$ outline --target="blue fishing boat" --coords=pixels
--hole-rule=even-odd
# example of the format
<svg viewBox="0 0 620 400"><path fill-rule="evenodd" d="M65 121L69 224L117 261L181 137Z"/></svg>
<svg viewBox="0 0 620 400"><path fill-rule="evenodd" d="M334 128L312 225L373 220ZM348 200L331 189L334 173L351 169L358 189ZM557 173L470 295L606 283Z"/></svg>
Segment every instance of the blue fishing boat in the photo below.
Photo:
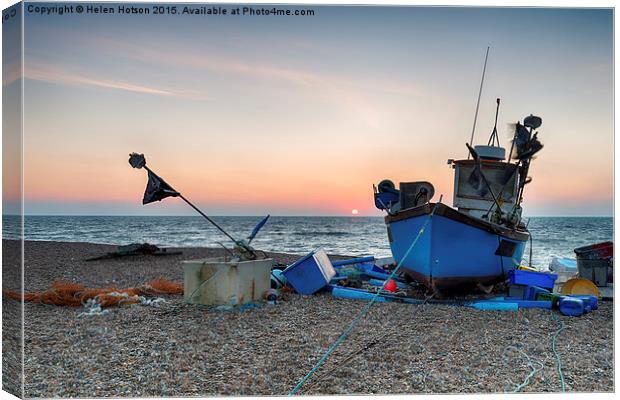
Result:
<svg viewBox="0 0 620 400"><path fill-rule="evenodd" d="M498 98L494 130L486 145L467 146L469 154L467 159L447 160L454 171L453 207L440 203L433 203L434 189L431 183L424 181L400 183L398 190L392 181L384 180L374 187L375 206L387 212L385 219L391 251L396 262L402 262L402 269L408 277L425 285L435 292L470 290L476 287L486 290L492 285L505 280L509 271L514 269L521 263L525 247L530 235L521 217L524 186L531 181L528 174L532 156L542 148L535 131L542 123L542 119L531 115L513 125L514 133L511 148L506 161L506 149L500 146L496 125L499 105ZM434 213L423 234L410 252L406 253L434 208Z"/></svg>

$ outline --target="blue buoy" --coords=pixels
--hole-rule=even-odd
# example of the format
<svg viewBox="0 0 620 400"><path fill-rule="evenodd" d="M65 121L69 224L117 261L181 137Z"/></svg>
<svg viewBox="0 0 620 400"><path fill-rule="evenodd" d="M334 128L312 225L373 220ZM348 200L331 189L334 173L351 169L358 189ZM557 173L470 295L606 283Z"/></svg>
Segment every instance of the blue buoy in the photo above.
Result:
<svg viewBox="0 0 620 400"><path fill-rule="evenodd" d="M276 269L275 269L271 271L271 288L275 289L279 289L287 284L287 280L285 276L282 274L282 270Z"/></svg>

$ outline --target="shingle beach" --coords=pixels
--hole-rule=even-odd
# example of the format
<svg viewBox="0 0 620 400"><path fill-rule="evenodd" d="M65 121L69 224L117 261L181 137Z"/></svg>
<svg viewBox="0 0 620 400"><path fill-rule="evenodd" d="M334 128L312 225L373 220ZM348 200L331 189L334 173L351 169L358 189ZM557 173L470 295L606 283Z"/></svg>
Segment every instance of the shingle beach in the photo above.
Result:
<svg viewBox="0 0 620 400"><path fill-rule="evenodd" d="M312 296L289 295L276 305L267 305L242 311L226 311L186 304L181 296L164 296L158 307L136 305L111 308L107 315L80 316L84 309L25 303L25 397L80 397L256 395L286 395L302 379L363 306L363 302L332 298L327 292ZM556 349L561 361L566 392L613 392L613 302L602 302L598 310L580 317L566 317L548 310L528 309L515 312L478 310L456 306L378 303L302 389L299 394L485 393L494 392L562 392L557 360L552 349L552 338L562 322L565 328L557 336ZM183 281L182 260L224 255L222 249L184 248L181 256L139 256L87 262L83 260L114 250L115 246L81 243L25 242L25 291L41 291L57 280L72 281L92 287L132 287L160 277L175 281ZM21 302L3 298L4 337L3 362L5 390L20 393L19 377L21 353L19 321ZM18 289L21 278L18 260L10 258L19 250L19 241L3 240L4 289ZM279 262L286 264L298 259L297 255L271 254Z"/></svg>

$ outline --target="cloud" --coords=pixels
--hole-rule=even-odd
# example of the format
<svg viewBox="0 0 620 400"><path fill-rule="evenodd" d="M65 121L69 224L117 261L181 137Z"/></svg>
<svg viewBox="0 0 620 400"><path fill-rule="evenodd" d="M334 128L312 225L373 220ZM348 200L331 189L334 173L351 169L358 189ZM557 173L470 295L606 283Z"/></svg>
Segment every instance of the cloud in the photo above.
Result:
<svg viewBox="0 0 620 400"><path fill-rule="evenodd" d="M54 83L61 83L76 86L99 87L108 89L125 91L160 96L182 96L184 92L142 85L124 81L108 79L95 78L75 73L68 73L52 67L29 67L25 70L25 77L29 79Z"/></svg>
<svg viewBox="0 0 620 400"><path fill-rule="evenodd" d="M352 73L343 75L325 71L286 65L286 59L281 63L253 58L247 58L242 55L229 56L213 51L182 48L178 43L162 42L156 48L128 40L118 41L106 36L86 37L77 35L73 40L86 50L96 49L97 53L104 53L116 59L121 63L133 60L146 65L141 67L150 68L151 72L158 72L174 70L192 77L191 71L207 71L221 76L258 82L270 82L274 88L299 88L309 96L319 96L334 105L344 109L359 120L374 127L380 126L390 120L392 100L381 95L386 95L412 98L420 93L418 88L410 82L401 80L388 76L356 76ZM180 96L191 99L202 99L206 96L202 92L191 91L179 92L165 88L148 86L117 80L96 78L85 74L67 74L58 69L51 74L47 71L32 71L26 75L33 79L48 80L69 84L94 86L164 96Z"/></svg>
<svg viewBox="0 0 620 400"><path fill-rule="evenodd" d="M181 49L175 43L160 43L157 49L131 42L126 40L122 42L103 37L99 37L89 42L88 47L107 52L111 56L128 58L142 62L147 61L153 64L173 66L179 68L206 70L222 74L247 77L253 79L267 79L315 89L341 90L364 92L368 91L409 96L419 94L419 88L409 82L393 79L389 77L367 77L352 80L351 75L343 76L322 71L318 72L306 69L286 67L256 60L246 60L218 55L211 51L204 50L203 54L197 54L196 49Z"/></svg>
<svg viewBox="0 0 620 400"><path fill-rule="evenodd" d="M171 67L182 70L200 70L237 78L245 78L255 81L263 80L286 86L300 88L309 94L321 96L331 103L343 109L356 119L366 125L377 129L391 122L393 111L383 94L412 98L419 94L419 90L411 83L383 77L353 78L324 71L319 72L306 69L287 67L257 60L247 60L219 55L209 52L203 54L177 49L172 50L174 46L162 45L163 51L126 42L111 44L108 39L103 38L98 41L98 48L107 50L111 54L161 66L167 69Z"/></svg>

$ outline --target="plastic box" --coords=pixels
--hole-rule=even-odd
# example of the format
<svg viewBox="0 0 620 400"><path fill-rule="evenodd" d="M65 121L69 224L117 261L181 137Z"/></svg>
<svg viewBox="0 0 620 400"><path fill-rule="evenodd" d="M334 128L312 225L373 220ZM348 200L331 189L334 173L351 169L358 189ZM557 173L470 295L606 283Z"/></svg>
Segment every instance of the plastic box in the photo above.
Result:
<svg viewBox="0 0 620 400"><path fill-rule="evenodd" d="M604 259L613 257L613 242L608 241L587 246L581 247L574 249L575 254L576 252L577 259L588 259L593 260L600 259Z"/></svg>
<svg viewBox="0 0 620 400"><path fill-rule="evenodd" d="M551 290L553 289L555 281L557 278L557 274L552 274L539 272L535 272L516 269L509 271L509 276L510 284L517 285L537 286L543 288Z"/></svg>
<svg viewBox="0 0 620 400"><path fill-rule="evenodd" d="M336 276L336 272L333 267L328 257L323 249L319 247L315 250L297 261L288 267L282 272L287 280L288 284L294 288L296 292L306 295L312 294L320 290L324 287L329 284L331 279Z"/></svg>
<svg viewBox="0 0 620 400"><path fill-rule="evenodd" d="M525 291L524 299L529 300L537 300L537 296L541 294L546 294L550 293L550 291L544 288L543 288L536 286L527 286L526 290Z"/></svg>
<svg viewBox="0 0 620 400"><path fill-rule="evenodd" d="M560 294L547 292L548 293L538 293L536 297L537 302L538 301L550 301L553 303L553 307L556 308L559 306L559 301L562 296Z"/></svg>
<svg viewBox="0 0 620 400"><path fill-rule="evenodd" d="M611 261L607 259L592 260L588 259L578 259L577 261L579 272L579 276L594 282L595 285L601 287L607 286L607 284L613 281L612 274L612 268Z"/></svg>
<svg viewBox="0 0 620 400"><path fill-rule="evenodd" d="M578 268L580 277L587 279L595 283L597 286L602 287L613 281L613 242L604 242L588 246L581 247L574 250L576 255Z"/></svg>
<svg viewBox="0 0 620 400"><path fill-rule="evenodd" d="M509 285L508 290L508 296L512 298L515 298L524 299L525 297L527 286L521 285Z"/></svg>

